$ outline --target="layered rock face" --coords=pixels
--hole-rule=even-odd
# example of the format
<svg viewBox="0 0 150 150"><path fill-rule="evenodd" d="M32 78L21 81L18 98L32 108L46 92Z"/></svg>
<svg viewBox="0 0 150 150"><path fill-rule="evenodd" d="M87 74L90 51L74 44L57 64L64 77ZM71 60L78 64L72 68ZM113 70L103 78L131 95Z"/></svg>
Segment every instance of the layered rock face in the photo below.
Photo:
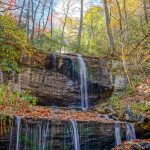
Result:
<svg viewBox="0 0 150 150"><path fill-rule="evenodd" d="M37 59L32 57L32 58L26 55L22 56L21 61L26 67L23 73L19 75L18 80L16 83L16 88L23 90L30 90L39 100L39 104L44 105L51 105L63 107L80 107L81 103L80 90L80 78L79 61L77 55L62 55L56 54L47 56L43 55ZM85 57L84 60L86 64L87 68L87 76L88 102L91 107L99 101L97 100L103 99L109 96L112 92L113 88L111 82L111 75L108 69L106 61L102 59L87 57Z"/></svg>
<svg viewBox="0 0 150 150"><path fill-rule="evenodd" d="M18 146L18 150L31 149L42 150L42 149L46 150L50 149L55 150L73 150L76 143L74 141L75 135L72 122L68 120L69 121L52 120L54 121L39 120L21 119L19 125L16 119L16 122L15 120L11 128L10 132L8 132L8 141L9 145L5 145L5 150L9 149L10 146L12 150L16 150ZM77 122L78 135L79 137L80 149L82 150L86 149L87 150L110 150L115 144L115 139L114 124L112 123L90 122L82 121L84 122ZM125 129L123 128L122 127L121 132L122 137L124 137L125 133ZM0 140L0 144L4 143Z"/></svg>
<svg viewBox="0 0 150 150"><path fill-rule="evenodd" d="M1 130L0 131L0 150L25 150L23 149L31 150L29 149L36 150L50 150L48 149L55 150L75 150L75 145L77 144L74 140L77 134L79 137L78 141L80 146L80 150L109 150L116 145L116 139L115 122L108 120L108 122L94 121L75 121L76 125L77 133L74 132L72 120L54 120L37 119L23 118L17 117L16 119L12 120L13 122L4 119L0 123ZM135 124L137 138L141 137L141 133L143 138L149 137L148 134L143 136L143 133L148 133L149 130L143 129L146 127L144 124L144 128L139 124ZM122 141L125 141L126 134L129 133L127 130L126 124L122 122L116 122L120 124L120 130L119 134Z"/></svg>

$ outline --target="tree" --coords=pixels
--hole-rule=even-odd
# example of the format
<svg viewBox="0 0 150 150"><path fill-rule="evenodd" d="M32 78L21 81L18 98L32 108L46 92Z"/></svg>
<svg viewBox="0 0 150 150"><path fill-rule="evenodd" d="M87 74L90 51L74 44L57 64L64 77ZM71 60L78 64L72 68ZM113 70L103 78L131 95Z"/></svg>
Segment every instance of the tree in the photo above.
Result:
<svg viewBox="0 0 150 150"><path fill-rule="evenodd" d="M23 5L22 5L20 13L18 22L18 26L20 26L22 22L23 10L24 12L25 5L25 1L27 0L24 0L23 3Z"/></svg>
<svg viewBox="0 0 150 150"><path fill-rule="evenodd" d="M30 54L34 52L34 51L31 47L27 40L27 38L26 34L21 28L17 27L17 25L14 20L14 18L10 15L3 15L5 16L0 15L0 52L0 68L4 71L10 73L12 73L12 71L18 71L19 69L19 65L20 57L22 52L30 53Z"/></svg>
<svg viewBox="0 0 150 150"><path fill-rule="evenodd" d="M38 30L39 28L38 35L38 39L40 37L41 31L41 22L45 12L46 2L46 0L44 0L42 4L41 16L40 17L38 25Z"/></svg>
<svg viewBox="0 0 150 150"><path fill-rule="evenodd" d="M145 1L147 0L143 0L143 7L144 5L143 9L144 7L144 12L145 20L147 23L148 25L149 22L147 9L148 1L149 0ZM148 2L150 3L150 1ZM149 5L150 5L150 4L149 4Z"/></svg>
<svg viewBox="0 0 150 150"><path fill-rule="evenodd" d="M120 5L118 0L116 0L117 7L119 16L119 21L120 29L122 32L122 17Z"/></svg>
<svg viewBox="0 0 150 150"><path fill-rule="evenodd" d="M80 11L80 23L78 31L77 42L77 46L76 44L77 50L76 51L78 54L79 50L79 49L81 41L82 30L83 24L83 6L84 0L81 0L80 5L81 10Z"/></svg>
<svg viewBox="0 0 150 150"><path fill-rule="evenodd" d="M30 38L30 40L33 40L35 33L35 26L37 13L39 7L41 2L41 0L39 0L36 7L35 6L35 11L34 8L34 2L35 1L31 0L32 6L32 30Z"/></svg>
<svg viewBox="0 0 150 150"><path fill-rule="evenodd" d="M64 33L67 21L67 19L70 7L70 2L72 1L68 0L67 7L66 9L64 21L62 31L60 39L60 53L61 53L64 39Z"/></svg>
<svg viewBox="0 0 150 150"><path fill-rule="evenodd" d="M112 34L111 25L110 27L111 21L110 19L108 7L107 0L103 0L103 2L105 13L105 18L107 30L108 37L109 41L109 45L111 49L111 55L114 55L115 51L115 46L114 39Z"/></svg>
<svg viewBox="0 0 150 150"><path fill-rule="evenodd" d="M28 0L27 3L27 11L26 24L26 30L28 38L29 38L30 30L30 3L31 5L30 0Z"/></svg>
<svg viewBox="0 0 150 150"><path fill-rule="evenodd" d="M53 0L51 0L49 3L48 11L45 23L43 27L43 33L45 31L49 20L50 14L51 12L52 14L52 10ZM53 17L52 15L51 17ZM51 21L52 23L52 20Z"/></svg>
<svg viewBox="0 0 150 150"><path fill-rule="evenodd" d="M51 29L50 27L51 31L51 39L53 36L53 10L54 6L53 8L54 3L53 0L51 0Z"/></svg>

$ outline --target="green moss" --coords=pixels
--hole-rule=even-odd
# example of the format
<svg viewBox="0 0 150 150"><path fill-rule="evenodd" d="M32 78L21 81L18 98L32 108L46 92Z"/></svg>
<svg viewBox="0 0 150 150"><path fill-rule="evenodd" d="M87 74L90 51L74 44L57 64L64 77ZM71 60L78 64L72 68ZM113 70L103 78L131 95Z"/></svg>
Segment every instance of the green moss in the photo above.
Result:
<svg viewBox="0 0 150 150"><path fill-rule="evenodd" d="M144 113L150 111L150 108L147 104L143 103L139 103L133 102L131 106L134 112L135 110L135 112L138 111L143 112Z"/></svg>

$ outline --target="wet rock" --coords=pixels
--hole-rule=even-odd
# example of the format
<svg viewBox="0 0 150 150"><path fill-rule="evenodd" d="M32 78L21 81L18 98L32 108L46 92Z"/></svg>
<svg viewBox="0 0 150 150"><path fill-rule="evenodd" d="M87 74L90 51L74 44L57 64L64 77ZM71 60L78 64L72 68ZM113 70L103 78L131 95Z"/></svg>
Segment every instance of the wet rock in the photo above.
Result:
<svg viewBox="0 0 150 150"><path fill-rule="evenodd" d="M128 82L128 81L126 77L125 76L121 76L117 75L118 76L115 76L114 86L116 90L121 90L125 88L126 86L127 88Z"/></svg>
<svg viewBox="0 0 150 150"><path fill-rule="evenodd" d="M133 144L130 148L130 150L141 150L141 146L137 145L138 144Z"/></svg>
<svg viewBox="0 0 150 150"><path fill-rule="evenodd" d="M150 121L146 122L140 123L138 123L135 124L135 126L137 134L137 138L141 138L140 137L147 139L145 138L150 138Z"/></svg>
<svg viewBox="0 0 150 150"><path fill-rule="evenodd" d="M27 119L23 118L25 119L21 119L20 129L20 133L19 138L20 136L19 145L20 149L25 149L26 146L28 150L29 149L34 149L36 146L36 149L42 149L43 146L50 147L55 150L60 149L65 150L66 146L68 150L72 150L74 146L73 138L74 134L73 133L72 124L70 120L63 121L59 120L54 120L48 121L43 119L41 120L35 120ZM110 150L115 144L114 128L114 124L112 123L107 123L92 121L86 122L88 121L78 121L77 123L78 133L80 137L79 141L81 150L85 149L94 150ZM15 119L12 128L12 138L8 138L9 143L7 143L8 148L10 145L11 149L11 150L15 150L16 146L17 138L17 125L15 121ZM124 136L124 129L122 129L121 132L122 136ZM2 144L0 140L0 145ZM8 135L10 134L9 132Z"/></svg>
<svg viewBox="0 0 150 150"><path fill-rule="evenodd" d="M149 147L146 146L149 146L150 142L150 140L148 139L141 140L137 139L138 140L130 141L126 141L121 144L122 145L117 146L113 149L111 150L148 150Z"/></svg>
<svg viewBox="0 0 150 150"><path fill-rule="evenodd" d="M24 55L22 57L21 62L26 68L23 73L18 76L18 82L14 84L15 89L19 88L22 90L29 90L37 97L39 101L39 105L43 105L50 106L50 105L64 107L69 107L74 108L74 106L77 108L81 106L80 89L80 77L79 64L78 59L76 55L67 55L58 54L52 55L47 56L41 55L41 57L35 58ZM103 59L101 59L90 57L84 57L84 61L85 61L87 66L87 70L88 102L90 107L91 107L97 104L99 100L104 99L110 96L113 90L110 78L111 74L107 66L107 62Z"/></svg>
<svg viewBox="0 0 150 150"><path fill-rule="evenodd" d="M145 118L145 117L139 114L137 114L133 113L130 107L128 106L126 106L123 114L124 116L124 120L130 122L143 122Z"/></svg>
<svg viewBox="0 0 150 150"><path fill-rule="evenodd" d="M119 120L119 118L117 114L115 112L114 114L110 114L108 115L110 119Z"/></svg>
<svg viewBox="0 0 150 150"><path fill-rule="evenodd" d="M145 145L145 150L150 150L150 143L148 144Z"/></svg>

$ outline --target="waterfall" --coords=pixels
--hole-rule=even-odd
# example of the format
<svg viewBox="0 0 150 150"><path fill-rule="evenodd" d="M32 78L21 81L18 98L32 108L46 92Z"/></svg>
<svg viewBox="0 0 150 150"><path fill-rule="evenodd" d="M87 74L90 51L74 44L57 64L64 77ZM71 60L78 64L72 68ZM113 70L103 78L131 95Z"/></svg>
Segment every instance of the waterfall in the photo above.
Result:
<svg viewBox="0 0 150 150"><path fill-rule="evenodd" d="M21 74L19 74L18 77L18 92L21 92Z"/></svg>
<svg viewBox="0 0 150 150"><path fill-rule="evenodd" d="M4 81L3 73L4 72L0 71L0 83L3 83Z"/></svg>
<svg viewBox="0 0 150 150"><path fill-rule="evenodd" d="M49 129L49 121L47 121L46 125L43 129L42 136L43 134L42 139L42 150L46 150L44 149L46 148L48 144L47 141Z"/></svg>
<svg viewBox="0 0 150 150"><path fill-rule="evenodd" d="M121 140L120 129L120 124L117 122L115 125L115 135L116 141L116 145L120 145L121 144Z"/></svg>
<svg viewBox="0 0 150 150"><path fill-rule="evenodd" d="M26 127L25 132L25 150L27 150L27 143L29 130L28 124L26 122L25 129Z"/></svg>
<svg viewBox="0 0 150 150"><path fill-rule="evenodd" d="M19 150L19 144L20 132L21 118L17 116L16 119L17 129L17 133L16 146L16 150Z"/></svg>
<svg viewBox="0 0 150 150"><path fill-rule="evenodd" d="M135 129L133 125L134 124L128 123L126 123L126 130L127 128L126 133L126 140L130 141L131 140L135 140L136 138Z"/></svg>
<svg viewBox="0 0 150 150"><path fill-rule="evenodd" d="M85 71L87 71L85 62L84 61L81 55L79 54L77 54L79 63L80 71L80 89L81 95L80 93L81 101L81 105L83 110L87 110L88 108L88 97L87 82L87 72Z"/></svg>
<svg viewBox="0 0 150 150"><path fill-rule="evenodd" d="M79 136L78 129L77 122L73 120L71 120L72 128L73 128L72 137L74 145L74 150L80 150L80 145Z"/></svg>

